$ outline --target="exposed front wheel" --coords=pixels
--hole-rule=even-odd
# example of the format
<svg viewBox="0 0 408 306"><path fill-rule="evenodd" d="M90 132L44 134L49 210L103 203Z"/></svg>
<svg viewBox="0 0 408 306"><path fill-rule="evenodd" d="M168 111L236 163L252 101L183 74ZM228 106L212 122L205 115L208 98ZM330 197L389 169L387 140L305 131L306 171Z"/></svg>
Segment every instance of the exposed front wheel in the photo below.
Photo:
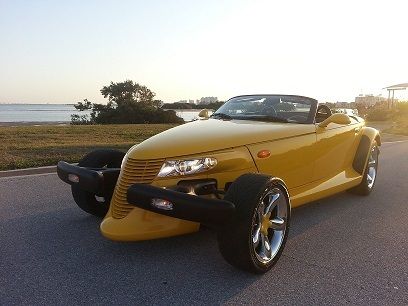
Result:
<svg viewBox="0 0 408 306"><path fill-rule="evenodd" d="M78 185L72 185L71 188L73 197L78 206L87 213L100 217L104 217L108 211L110 204L110 195L114 191L106 191L104 195L99 195L83 190ZM77 165L81 167L96 168L120 168L122 160L125 154L125 153L117 150L105 149L100 149L91 152L84 157Z"/></svg>
<svg viewBox="0 0 408 306"><path fill-rule="evenodd" d="M290 204L288 192L283 182L265 175L253 174L245 174L237 179L231 186L227 192L224 199L230 201L236 205L236 212L232 218L218 231L218 242L221 253L226 260L234 266L255 273L266 273L277 262L284 248L288 236L290 216Z"/></svg>

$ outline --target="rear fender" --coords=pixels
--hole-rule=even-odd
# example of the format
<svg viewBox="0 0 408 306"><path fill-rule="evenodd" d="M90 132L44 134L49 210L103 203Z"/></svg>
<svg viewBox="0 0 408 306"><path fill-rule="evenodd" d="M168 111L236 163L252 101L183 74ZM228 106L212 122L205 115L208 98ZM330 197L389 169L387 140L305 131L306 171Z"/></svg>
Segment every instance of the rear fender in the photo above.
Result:
<svg viewBox="0 0 408 306"><path fill-rule="evenodd" d="M374 141L376 140L377 146L381 146L381 138L378 130L370 127L363 127L361 133L360 140L353 162L353 166L354 170L361 174L364 173L367 160L369 151Z"/></svg>

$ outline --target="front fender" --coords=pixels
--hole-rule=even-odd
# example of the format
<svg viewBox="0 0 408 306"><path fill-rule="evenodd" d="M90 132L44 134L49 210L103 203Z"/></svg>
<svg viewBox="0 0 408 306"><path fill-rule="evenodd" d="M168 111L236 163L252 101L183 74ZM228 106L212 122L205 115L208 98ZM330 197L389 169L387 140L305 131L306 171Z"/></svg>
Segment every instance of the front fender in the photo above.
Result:
<svg viewBox="0 0 408 306"><path fill-rule="evenodd" d="M361 134L364 136L367 136L370 140L371 144L374 140L376 141L378 146L381 146L381 138L380 133L377 129L370 127L363 127Z"/></svg>
<svg viewBox="0 0 408 306"><path fill-rule="evenodd" d="M376 140L377 146L381 146L381 139L379 131L371 127L364 127L360 133L360 139L359 143L353 162L353 166L354 170L361 174L363 174L365 170L365 167L370 149L374 141Z"/></svg>

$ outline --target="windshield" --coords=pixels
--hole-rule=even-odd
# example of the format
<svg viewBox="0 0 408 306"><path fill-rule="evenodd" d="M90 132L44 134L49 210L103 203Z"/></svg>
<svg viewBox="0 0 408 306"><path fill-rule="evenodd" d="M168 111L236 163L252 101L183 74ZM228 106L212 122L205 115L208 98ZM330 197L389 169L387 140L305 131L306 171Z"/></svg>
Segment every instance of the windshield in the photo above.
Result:
<svg viewBox="0 0 408 306"><path fill-rule="evenodd" d="M271 121L280 122L303 123L309 123L313 122L316 101L309 98L297 96L273 95L255 95L253 96L243 96L235 97L229 100L214 113L211 117L218 119L231 120L231 119L250 120Z"/></svg>

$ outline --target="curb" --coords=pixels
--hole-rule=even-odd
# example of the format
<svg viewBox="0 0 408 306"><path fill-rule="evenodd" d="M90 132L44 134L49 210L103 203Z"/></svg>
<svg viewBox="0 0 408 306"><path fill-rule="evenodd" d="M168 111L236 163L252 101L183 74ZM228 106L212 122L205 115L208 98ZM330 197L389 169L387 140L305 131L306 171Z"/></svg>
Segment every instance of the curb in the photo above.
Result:
<svg viewBox="0 0 408 306"><path fill-rule="evenodd" d="M37 174L41 174L56 173L56 166L48 166L44 167L30 168L12 170L0 171L0 178L10 177L19 176L30 175Z"/></svg>

